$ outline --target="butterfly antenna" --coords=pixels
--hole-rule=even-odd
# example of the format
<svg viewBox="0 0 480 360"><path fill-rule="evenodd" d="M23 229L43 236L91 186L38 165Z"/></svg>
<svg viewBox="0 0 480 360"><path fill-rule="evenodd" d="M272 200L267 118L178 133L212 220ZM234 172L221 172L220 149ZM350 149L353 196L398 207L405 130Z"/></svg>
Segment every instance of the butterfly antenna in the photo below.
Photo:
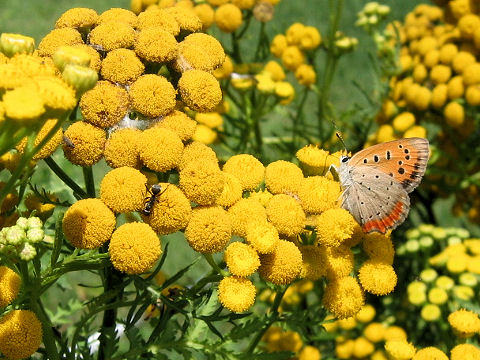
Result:
<svg viewBox="0 0 480 360"><path fill-rule="evenodd" d="M341 134L339 131L336 131L336 136L342 144L346 152L348 153L348 150Z"/></svg>

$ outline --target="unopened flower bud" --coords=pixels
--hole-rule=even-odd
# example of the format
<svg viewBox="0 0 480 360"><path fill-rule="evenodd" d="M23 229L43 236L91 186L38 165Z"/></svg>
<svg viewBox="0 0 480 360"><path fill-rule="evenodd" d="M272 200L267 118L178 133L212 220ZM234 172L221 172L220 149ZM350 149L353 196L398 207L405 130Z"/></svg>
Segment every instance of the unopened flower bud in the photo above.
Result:
<svg viewBox="0 0 480 360"><path fill-rule="evenodd" d="M21 217L17 219L16 224L18 226L22 229L26 231L28 227L28 219L24 217Z"/></svg>
<svg viewBox="0 0 480 360"><path fill-rule="evenodd" d="M379 5L377 8L377 13L382 16L385 16L389 14L391 9L390 8L389 6L385 5Z"/></svg>
<svg viewBox="0 0 480 360"><path fill-rule="evenodd" d="M43 224L40 218L36 217L30 217L29 219L28 217L27 225L29 229L38 228L43 228Z"/></svg>
<svg viewBox="0 0 480 360"><path fill-rule="evenodd" d="M355 23L356 26L363 27L367 24L368 24L368 20L369 18L363 15L359 17Z"/></svg>
<svg viewBox="0 0 480 360"><path fill-rule="evenodd" d="M379 3L377 2L370 2L366 4L363 9L363 12L368 15L376 13L378 11Z"/></svg>
<svg viewBox="0 0 480 360"><path fill-rule="evenodd" d="M2 33L0 37L0 51L8 57L12 57L16 54L32 54L35 49L35 40L31 37L20 35L21 34Z"/></svg>
<svg viewBox="0 0 480 360"><path fill-rule="evenodd" d="M423 236L419 239L419 243L420 247L426 249L431 247L431 245L432 247L434 242L432 238L433 237L427 236Z"/></svg>
<svg viewBox="0 0 480 360"><path fill-rule="evenodd" d="M5 235L5 238L8 244L12 245L16 245L20 244L25 241L26 237L25 231L23 229L16 225L15 225L8 228Z"/></svg>
<svg viewBox="0 0 480 360"><path fill-rule="evenodd" d="M22 249L19 254L20 259L25 260L23 261L28 261L32 259L36 256L37 253L35 247L28 243L25 243Z"/></svg>
<svg viewBox="0 0 480 360"><path fill-rule="evenodd" d="M367 19L369 25L374 25L378 24L379 20L378 16L376 15L370 15Z"/></svg>
<svg viewBox="0 0 480 360"><path fill-rule="evenodd" d="M43 240L44 238L44 233L43 229L39 228L32 228L27 231L27 241L29 241L31 243L37 243Z"/></svg>
<svg viewBox="0 0 480 360"><path fill-rule="evenodd" d="M471 287L475 287L478 283L478 281L476 277L471 273L463 273L459 276L459 280L460 284Z"/></svg>
<svg viewBox="0 0 480 360"><path fill-rule="evenodd" d="M69 64L65 66L65 67L62 73L62 76L66 83L67 83L76 89L78 98L84 93L94 87L98 79L98 75L97 72L90 68L82 66Z"/></svg>
<svg viewBox="0 0 480 360"><path fill-rule="evenodd" d="M408 231L407 229L406 235L407 239L416 239L420 237L420 231L417 229L409 229Z"/></svg>
<svg viewBox="0 0 480 360"><path fill-rule="evenodd" d="M406 251L410 253L414 253L418 251L420 246L419 247L419 242L416 240L408 240L405 245L406 249Z"/></svg>
<svg viewBox="0 0 480 360"><path fill-rule="evenodd" d="M60 46L55 52L52 57L55 64L60 71L63 71L66 65L70 64L74 65L78 65L88 67L90 63L91 59L90 55L85 52L84 50L70 46Z"/></svg>
<svg viewBox="0 0 480 360"><path fill-rule="evenodd" d="M356 38L350 37L343 37L336 41L335 42L336 47L344 52L346 52L354 50L358 44L358 40Z"/></svg>
<svg viewBox="0 0 480 360"><path fill-rule="evenodd" d="M262 74L258 74L254 76L257 81L257 88L260 92L265 93L273 93L275 90L275 83L270 76Z"/></svg>
<svg viewBox="0 0 480 360"><path fill-rule="evenodd" d="M450 245L458 244L462 242L462 239L457 236L452 236L448 238L447 244Z"/></svg>
<svg viewBox="0 0 480 360"><path fill-rule="evenodd" d="M50 235L46 235L45 233L43 240L43 242L50 243L48 244L53 244L54 242L54 237Z"/></svg>
<svg viewBox="0 0 480 360"><path fill-rule="evenodd" d="M260 21L261 22L266 22L271 21L274 15L274 7L271 3L264 1L260 1L254 6L253 10L253 14L256 20Z"/></svg>

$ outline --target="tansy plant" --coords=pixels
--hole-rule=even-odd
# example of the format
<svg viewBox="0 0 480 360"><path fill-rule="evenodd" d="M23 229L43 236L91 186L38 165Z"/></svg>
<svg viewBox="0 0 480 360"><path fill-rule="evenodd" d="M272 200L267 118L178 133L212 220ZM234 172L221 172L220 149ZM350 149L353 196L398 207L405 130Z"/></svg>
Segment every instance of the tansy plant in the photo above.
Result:
<svg viewBox="0 0 480 360"><path fill-rule="evenodd" d="M344 1L330 1L330 22L323 37L317 28L296 22L270 39L267 30L278 0L211 0L205 1L133 0L130 9L112 8L100 14L89 8L73 8L62 14L36 48L31 38L15 34L0 35L0 162L4 181L0 183L0 353L9 360L34 356L49 359L192 359L305 359L366 357L408 359L416 357L418 335L407 336L392 317L400 302L384 300L385 316L366 302L379 303L378 297L392 293L400 277L402 288L408 280L393 266L395 251L392 234L364 233L348 211L340 207L341 187L328 168L339 165L340 151L330 151L334 126L341 119L330 102L330 88L340 57L355 48L357 40L338 31ZM479 330L477 314L460 307L443 312L457 337L472 339ZM366 5L358 24L374 35L375 17L386 16L386 7ZM398 248L403 260L410 254L413 240L427 248L425 228L407 232L408 242ZM290 121L281 135L265 128L267 117L282 111ZM464 241L465 251L446 269L458 271L465 257L475 258L477 243L472 239ZM475 345L461 344L451 349L452 359L477 353ZM259 30L253 50L246 52L249 25L257 21ZM442 355L443 347L419 350L417 360ZM436 268L455 251L448 248L428 261ZM308 117L304 108L310 95L314 96L316 113ZM206 30L228 33L230 40L222 43ZM405 260L410 269L422 271L424 263ZM472 285L476 276L464 276L462 281ZM295 87L302 86L299 102L295 100ZM318 54L325 54L324 67L319 66ZM391 61L393 50L385 55Z"/></svg>

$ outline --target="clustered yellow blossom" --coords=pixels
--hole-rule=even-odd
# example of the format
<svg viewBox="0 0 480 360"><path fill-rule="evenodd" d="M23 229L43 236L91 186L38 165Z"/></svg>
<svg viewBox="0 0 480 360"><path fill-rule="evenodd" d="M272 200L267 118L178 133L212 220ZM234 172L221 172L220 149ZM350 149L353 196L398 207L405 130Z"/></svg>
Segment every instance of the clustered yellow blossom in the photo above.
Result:
<svg viewBox="0 0 480 360"><path fill-rule="evenodd" d="M12 310L0 318L0 353L10 359L24 359L29 357L37 351L42 342L42 325L35 313L29 310Z"/></svg>
<svg viewBox="0 0 480 360"><path fill-rule="evenodd" d="M289 351L297 354L296 358L300 360L321 360L321 352L317 347L310 345L306 345L302 339L301 335L298 332L290 330L284 330L277 326L271 326L262 338L262 339L268 352L274 352Z"/></svg>

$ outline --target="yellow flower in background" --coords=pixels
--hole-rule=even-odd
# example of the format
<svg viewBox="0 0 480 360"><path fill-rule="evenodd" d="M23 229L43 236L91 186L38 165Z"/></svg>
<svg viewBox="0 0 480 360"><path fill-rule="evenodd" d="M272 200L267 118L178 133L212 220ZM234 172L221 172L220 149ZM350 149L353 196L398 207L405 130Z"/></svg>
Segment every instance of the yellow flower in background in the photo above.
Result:
<svg viewBox="0 0 480 360"><path fill-rule="evenodd" d="M46 158L53 154L62 142L63 140L63 132L60 127L53 135L47 143L33 156L32 160L37 160ZM34 142L34 146L36 146L44 139L57 123L58 119L48 119L44 124L36 136ZM24 153L25 148L27 144L27 140L25 137L16 147L20 153Z"/></svg>
<svg viewBox="0 0 480 360"><path fill-rule="evenodd" d="M397 283L397 276L392 266L377 260L366 260L360 268L358 276L361 284L364 290L370 293L381 296L391 293L394 289Z"/></svg>
<svg viewBox="0 0 480 360"><path fill-rule="evenodd" d="M460 104L456 102L449 102L445 107L443 113L445 118L445 122L450 126L454 128L457 128L463 125L465 120L465 114L464 107Z"/></svg>
<svg viewBox="0 0 480 360"><path fill-rule="evenodd" d="M195 251L208 254L222 251L228 243L232 234L232 228L230 218L227 212L219 206L211 206L207 207L198 207L193 210L190 220L185 230L185 237L189 244Z"/></svg>
<svg viewBox="0 0 480 360"><path fill-rule="evenodd" d="M407 335L404 329L398 326L390 326L386 329L385 333L385 337L384 335L386 341L395 340L402 340L406 341L407 339Z"/></svg>
<svg viewBox="0 0 480 360"><path fill-rule="evenodd" d="M258 253L263 254L272 253L275 249L279 240L279 235L277 230L274 225L270 223L266 221L254 221L249 223L246 227L246 234L245 238L248 243L253 246Z"/></svg>
<svg viewBox="0 0 480 360"><path fill-rule="evenodd" d="M121 121L126 116L130 103L129 96L127 91L106 81L98 81L94 88L93 88L82 95L79 105L84 120L94 125L104 128L111 127Z"/></svg>
<svg viewBox="0 0 480 360"><path fill-rule="evenodd" d="M38 90L32 86L27 86L23 87L18 87L12 90L7 90L4 94L2 99L6 117L16 121L28 123L38 119L45 111L45 104Z"/></svg>
<svg viewBox="0 0 480 360"><path fill-rule="evenodd" d="M257 270L260 265L260 260L256 250L251 246L247 244L240 242L231 242L227 247L224 253L224 260L231 274L237 276L246 277L251 275Z"/></svg>
<svg viewBox="0 0 480 360"><path fill-rule="evenodd" d="M195 121L183 112L175 110L174 111L165 116L158 122L154 126L168 129L172 131L177 134L180 139L185 142L193 137L197 125Z"/></svg>
<svg viewBox="0 0 480 360"><path fill-rule="evenodd" d="M348 340L341 342L337 342L335 348L335 352L336 356L340 359L350 359L353 353L355 343L353 339L348 339Z"/></svg>
<svg viewBox="0 0 480 360"><path fill-rule="evenodd" d="M140 13L138 16L138 30L142 31L148 28L159 28L164 30L176 36L180 33L180 26L173 14L168 13L165 9L156 8L152 8Z"/></svg>
<svg viewBox="0 0 480 360"><path fill-rule="evenodd" d="M103 60L101 66L101 74L104 79L119 84L127 85L135 81L144 71L145 67L134 51L127 49L121 48L110 51Z"/></svg>
<svg viewBox="0 0 480 360"><path fill-rule="evenodd" d="M32 213L35 211L35 215L42 219L44 221L52 215L55 208L55 205L47 202L43 202L46 200L40 198L33 193L31 193L26 195L24 199L24 203L27 209ZM48 199L53 202L59 200L52 194L46 193Z"/></svg>
<svg viewBox="0 0 480 360"><path fill-rule="evenodd" d="M367 339L363 337L358 337L357 339L356 337L354 344L353 355L357 358L364 358L372 354L375 350L374 344L373 344Z"/></svg>
<svg viewBox="0 0 480 360"><path fill-rule="evenodd" d="M73 8L64 12L58 19L55 24L55 28L72 28L76 29L80 31L87 31L96 24L98 18L98 14L95 10L86 8Z"/></svg>
<svg viewBox="0 0 480 360"><path fill-rule="evenodd" d="M220 302L224 307L233 312L243 312L248 310L255 302L256 288L250 280L245 278L234 276L230 276L222 279L218 286L218 297Z"/></svg>
<svg viewBox="0 0 480 360"><path fill-rule="evenodd" d="M211 26L212 26L215 21L215 12L211 5L207 3L202 3L202 4L195 5L194 10L197 16L198 16L202 23L202 30L206 30Z"/></svg>
<svg viewBox="0 0 480 360"><path fill-rule="evenodd" d="M133 12L126 9L118 8L112 8L107 10L100 14L97 20L97 25L100 24L110 22L119 22L127 24L135 28L138 26L138 22L137 17Z"/></svg>
<svg viewBox="0 0 480 360"><path fill-rule="evenodd" d="M189 70L183 73L178 83L178 87L183 101L194 110L201 112L210 112L215 110L222 98L222 94L218 80L211 74L207 72L199 70Z"/></svg>
<svg viewBox="0 0 480 360"><path fill-rule="evenodd" d="M300 275L302 268L302 255L299 249L291 242L284 240L279 240L276 245L274 251L271 253L259 255L261 264L258 271L261 277L265 280L277 285L284 285L289 284L293 281Z"/></svg>
<svg viewBox="0 0 480 360"><path fill-rule="evenodd" d="M238 29L242 23L242 13L240 9L236 5L232 4L224 4L219 6L215 12L215 22L219 29L224 32L231 33Z"/></svg>
<svg viewBox="0 0 480 360"><path fill-rule="evenodd" d="M480 319L477 313L463 309L461 309L451 313L448 317L448 321L454 332L457 336L463 338L467 338L471 337L480 331Z"/></svg>
<svg viewBox="0 0 480 360"><path fill-rule="evenodd" d="M114 213L100 200L91 198L80 200L73 204L66 212L62 224L64 233L66 238L74 247L82 249L94 249L98 248L110 239L111 234L115 228L116 220Z"/></svg>
<svg viewBox="0 0 480 360"><path fill-rule="evenodd" d="M102 157L106 141L106 134L104 130L88 123L81 121L77 121L68 127L64 133L64 137L69 140L69 144L65 143L63 145L64 154L67 159L74 164L85 167L90 166L98 162Z"/></svg>
<svg viewBox="0 0 480 360"><path fill-rule="evenodd" d="M374 343L377 343L384 340L384 337L386 329L384 325L381 323L377 322L374 322L370 323L365 327L363 331L363 335L370 341Z"/></svg>
<svg viewBox="0 0 480 360"><path fill-rule="evenodd" d="M319 349L313 346L309 345L307 345L299 352L298 356L298 360L321 360L321 354Z"/></svg>
<svg viewBox="0 0 480 360"><path fill-rule="evenodd" d="M216 200L216 204L224 207L228 207L233 205L242 198L242 186L240 180L235 176L229 173L223 172L225 179L224 187L222 192Z"/></svg>
<svg viewBox="0 0 480 360"><path fill-rule="evenodd" d="M160 240L151 227L147 224L138 222L126 223L118 228L113 232L109 246L109 250L110 259L114 268L121 272L129 274L138 274L143 273L150 269L159 258L162 253Z"/></svg>
<svg viewBox="0 0 480 360"><path fill-rule="evenodd" d="M131 86L129 93L133 108L148 117L157 117L166 115L174 110L176 103L175 99L176 95L176 91L171 83L167 79L162 76L151 74L147 74L139 77Z"/></svg>
<svg viewBox="0 0 480 360"><path fill-rule="evenodd" d="M206 113L196 113L195 118L196 121L200 124L206 125L207 127L212 128L217 128L221 127L223 123L223 119L220 113L216 112L210 112Z"/></svg>
<svg viewBox="0 0 480 360"><path fill-rule="evenodd" d="M267 204L266 209L267 218L276 228L280 234L288 236L294 236L300 233L304 229L306 222L306 216L299 202L289 195L279 194L272 197Z"/></svg>
<svg viewBox="0 0 480 360"><path fill-rule="evenodd" d="M360 311L356 314L355 319L360 322L363 323L370 323L374 318L376 314L376 311L374 307L370 304L365 304Z"/></svg>
<svg viewBox="0 0 480 360"><path fill-rule="evenodd" d="M301 252L303 261L302 270L300 276L303 278L311 280L317 280L326 275L326 258L323 249L317 246L311 245L306 245L298 247Z"/></svg>
<svg viewBox="0 0 480 360"><path fill-rule="evenodd" d="M301 23L293 23L286 31L286 38L289 45L295 45L300 43L303 34L305 30L305 26Z"/></svg>
<svg viewBox="0 0 480 360"><path fill-rule="evenodd" d="M275 83L275 95L278 96L278 97L283 100L280 100L280 104L285 105L289 104L294 98L295 94L295 90L294 88L289 82L285 81L280 81Z"/></svg>
<svg viewBox="0 0 480 360"><path fill-rule="evenodd" d="M240 155L235 155L229 158L223 167L223 171L227 173L231 174L238 178L241 183L243 190L253 190L258 187L264 178L265 172L265 168L261 162L253 156L248 154L238 154Z"/></svg>
<svg viewBox="0 0 480 360"><path fill-rule="evenodd" d="M400 132L404 132L415 124L415 117L413 113L409 112L405 112L398 114L393 120L393 127L396 131Z"/></svg>
<svg viewBox="0 0 480 360"><path fill-rule="evenodd" d="M276 81L280 81L284 80L286 76L284 71L280 64L277 62L272 60L267 62L264 67L264 71L268 72L271 76L272 80Z"/></svg>
<svg viewBox="0 0 480 360"><path fill-rule="evenodd" d="M195 132L192 137L193 140L196 141L209 145L212 144L217 141L218 135L216 131L207 126L202 124L198 124L195 129Z"/></svg>
<svg viewBox="0 0 480 360"><path fill-rule="evenodd" d="M220 67L219 67L213 71L213 75L218 79L225 79L229 77L231 77L230 76L234 70L234 66L232 61L230 57L229 56L225 56L225 60Z"/></svg>
<svg viewBox="0 0 480 360"><path fill-rule="evenodd" d="M304 178L301 169L295 164L283 160L279 160L269 164L265 170L265 184L270 192L274 194L289 193L297 193Z"/></svg>
<svg viewBox="0 0 480 360"><path fill-rule="evenodd" d="M179 7L169 7L164 9L168 14L172 15L180 27L180 29L189 32L196 32L202 29L202 23L199 17L194 13L193 8Z"/></svg>
<svg viewBox="0 0 480 360"><path fill-rule="evenodd" d="M228 209L228 213L231 219L232 225L232 231L234 235L245 237L247 229L250 225L250 223L257 222L267 222L267 214L265 209L262 204L255 200L248 198L243 198L238 201L232 206Z"/></svg>
<svg viewBox="0 0 480 360"><path fill-rule="evenodd" d="M311 50L315 49L321 44L322 40L321 34L320 33L317 28L316 28L312 26L305 26L301 32L299 45L301 49L306 50Z"/></svg>
<svg viewBox="0 0 480 360"><path fill-rule="evenodd" d="M126 166L139 169L141 167L141 163L139 155L139 139L141 132L140 130L133 128L124 128L112 132L105 145L104 156L105 160L110 167L115 168Z"/></svg>
<svg viewBox="0 0 480 360"><path fill-rule="evenodd" d="M13 270L6 266L0 266L0 308L4 308L17 298L20 288L22 282L20 276Z"/></svg>
<svg viewBox="0 0 480 360"><path fill-rule="evenodd" d="M316 83L316 73L313 67L313 66L305 64L300 64L295 71L295 76L300 85L306 86L309 86Z"/></svg>
<svg viewBox="0 0 480 360"><path fill-rule="evenodd" d="M0 351L2 354L10 359L24 359L29 357L36 352L42 342L42 324L33 311L27 310L12 310L0 319Z"/></svg>
<svg viewBox="0 0 480 360"><path fill-rule="evenodd" d="M460 344L451 349L450 356L450 360L476 359L480 358L480 349L474 345L463 343L465 344Z"/></svg>
<svg viewBox="0 0 480 360"><path fill-rule="evenodd" d="M64 28L54 29L45 36L40 42L38 46L38 55L43 56L52 56L55 52L60 46L70 46L78 44L83 44L82 36L78 31L70 27L66 27Z"/></svg>
<svg viewBox="0 0 480 360"><path fill-rule="evenodd" d="M434 322L440 319L442 314L442 312L439 306L435 304L425 304L422 308L420 314L422 318L423 319L428 322Z"/></svg>
<svg viewBox="0 0 480 360"><path fill-rule="evenodd" d="M440 360L448 360L448 357L444 352L437 348L432 346L433 347L428 347L418 350L414 356L413 356L412 360L433 360L431 359Z"/></svg>
<svg viewBox="0 0 480 360"><path fill-rule="evenodd" d="M388 355L397 360L408 360L412 358L415 354L416 350L413 344L409 343L405 340L388 340L385 344L385 349Z"/></svg>
<svg viewBox="0 0 480 360"><path fill-rule="evenodd" d="M109 22L104 22L96 26L89 34L89 40L90 44L98 46L101 50L106 51L122 48L131 48L134 44L136 36L136 32L132 26L126 23L113 21L107 21Z"/></svg>
<svg viewBox="0 0 480 360"><path fill-rule="evenodd" d="M279 58L281 57L284 51L287 47L288 45L287 41L286 36L282 34L279 34L274 37L270 46L270 50L273 55Z"/></svg>
<svg viewBox="0 0 480 360"><path fill-rule="evenodd" d="M143 220L151 226L156 233L160 234L169 234L185 228L190 220L191 212L190 202L181 190L176 185L168 183L160 183L162 190L155 203L149 216L143 216ZM151 196L149 193L147 196Z"/></svg>
<svg viewBox="0 0 480 360"><path fill-rule="evenodd" d="M317 243L325 246L334 247L339 246L348 239L352 237L356 226L356 222L352 215L347 210L340 208L333 208L325 211L318 216L316 220L317 238Z"/></svg>
<svg viewBox="0 0 480 360"><path fill-rule="evenodd" d="M100 184L100 198L114 213L122 213L138 211L143 207L145 195L145 185L147 182L147 178L139 170L129 167L121 167L110 171L104 176Z"/></svg>
<svg viewBox="0 0 480 360"><path fill-rule="evenodd" d="M190 201L194 202L201 205L210 205L215 203L218 197L222 194L225 183L225 178L218 165L212 162L194 162L192 161L186 165L180 172L180 176L179 185L182 190Z"/></svg>
<svg viewBox="0 0 480 360"><path fill-rule="evenodd" d="M184 146L180 138L172 131L168 129L159 127L153 127L142 132L138 142L140 159L142 160L143 164L152 170L159 172L165 172L177 166L181 159Z"/></svg>
<svg viewBox="0 0 480 360"><path fill-rule="evenodd" d="M295 71L298 67L304 63L305 59L305 57L301 50L296 46L289 46L282 52L281 59L283 64L285 68L289 69L287 70Z"/></svg>
<svg viewBox="0 0 480 360"><path fill-rule="evenodd" d="M364 294L360 286L354 277L346 276L330 281L327 285L325 289L322 301L327 310L331 312L336 317L339 319L344 319L356 315L364 305Z"/></svg>

